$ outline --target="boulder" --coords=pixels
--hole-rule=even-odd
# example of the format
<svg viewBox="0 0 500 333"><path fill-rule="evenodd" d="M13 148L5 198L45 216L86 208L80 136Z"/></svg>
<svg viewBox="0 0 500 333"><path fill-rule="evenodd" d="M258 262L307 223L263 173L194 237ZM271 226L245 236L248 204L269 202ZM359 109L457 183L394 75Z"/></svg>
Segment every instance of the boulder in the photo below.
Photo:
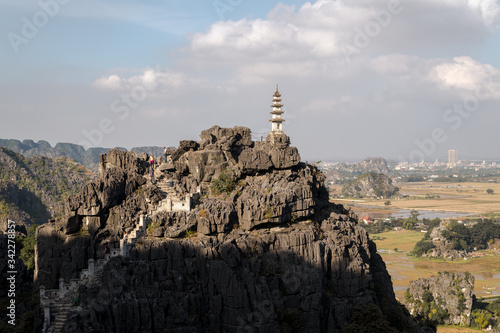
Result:
<svg viewBox="0 0 500 333"><path fill-rule="evenodd" d="M200 135L201 140L200 147L203 149L220 149L228 151L237 147L248 146L252 146L252 141L251 132L249 128L245 127L223 128L218 126L214 126L207 130L202 131Z"/></svg>
<svg viewBox="0 0 500 333"><path fill-rule="evenodd" d="M132 151L123 151L115 147L106 154L101 154L99 158L99 173L102 174L107 170L114 168L125 170L128 172L142 174L147 170L148 166L147 160L139 156L136 152Z"/></svg>
<svg viewBox="0 0 500 333"><path fill-rule="evenodd" d="M250 174L254 173L258 171L266 171L270 169L273 165L269 154L263 150L253 149L245 149L239 156L238 163L241 168L243 173Z"/></svg>
<svg viewBox="0 0 500 333"><path fill-rule="evenodd" d="M286 169L290 168L299 164L300 160L300 156L296 147L287 147L285 148L273 147L270 152L271 159L273 166L277 169Z"/></svg>
<svg viewBox="0 0 500 333"><path fill-rule="evenodd" d="M198 149L199 148L199 144L195 141L191 140L182 140L184 141L180 141L179 147L171 154L171 158L173 162L177 161L183 154L189 151L194 151Z"/></svg>
<svg viewBox="0 0 500 333"><path fill-rule="evenodd" d="M175 171L175 167L173 163L162 163L158 169L163 172L164 171Z"/></svg>

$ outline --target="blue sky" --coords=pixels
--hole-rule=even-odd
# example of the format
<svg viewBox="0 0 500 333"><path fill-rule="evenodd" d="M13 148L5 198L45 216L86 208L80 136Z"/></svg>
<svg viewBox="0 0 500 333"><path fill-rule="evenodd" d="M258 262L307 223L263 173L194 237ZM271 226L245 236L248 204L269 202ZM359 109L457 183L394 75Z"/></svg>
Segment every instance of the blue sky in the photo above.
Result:
<svg viewBox="0 0 500 333"><path fill-rule="evenodd" d="M79 143L87 146L128 147L145 145L176 146L183 139L197 139L201 130L214 126L250 126L257 140L269 130L269 107L275 85L279 83L285 106L285 131L306 159L362 158L368 156L413 160L445 158L448 149L458 149L460 157L500 159L498 125L500 118L500 2L493 0L412 0L401 3L397 0L307 1L191 0L167 1L78 1L72 0L12 1L0 0L0 116L0 138L28 139ZM36 33L28 29L34 25Z"/></svg>

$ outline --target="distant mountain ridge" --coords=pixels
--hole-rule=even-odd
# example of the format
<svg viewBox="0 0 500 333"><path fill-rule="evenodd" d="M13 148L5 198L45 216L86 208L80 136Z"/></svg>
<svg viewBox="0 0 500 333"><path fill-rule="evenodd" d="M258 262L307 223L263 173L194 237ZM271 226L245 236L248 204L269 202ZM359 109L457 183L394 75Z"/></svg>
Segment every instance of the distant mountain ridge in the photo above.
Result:
<svg viewBox="0 0 500 333"><path fill-rule="evenodd" d="M70 158L81 164L87 168L92 170L97 171L100 155L108 152L112 148L91 147L93 148L86 149L81 145L69 143L57 143L53 148L49 142L42 140L35 142L32 140L25 140L21 141L16 139L0 139L0 147L4 147L22 155L26 157L37 156L51 157L52 158L63 156ZM147 146L145 147L135 147L130 150L140 153L145 152L157 156L163 153L163 148L155 146ZM118 147L119 149L124 150L125 148Z"/></svg>

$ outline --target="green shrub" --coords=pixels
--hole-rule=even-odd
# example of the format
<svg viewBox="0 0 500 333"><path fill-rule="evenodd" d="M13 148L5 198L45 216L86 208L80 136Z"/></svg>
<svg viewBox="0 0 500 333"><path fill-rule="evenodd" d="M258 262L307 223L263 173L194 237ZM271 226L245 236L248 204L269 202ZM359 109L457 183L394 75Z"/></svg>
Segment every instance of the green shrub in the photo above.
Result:
<svg viewBox="0 0 500 333"><path fill-rule="evenodd" d="M36 229L38 226L38 224L33 224L28 231L28 236L22 240L22 248L20 254L20 258L28 269L34 268L35 264L35 256L36 234Z"/></svg>
<svg viewBox="0 0 500 333"><path fill-rule="evenodd" d="M147 232L149 236L151 236L155 228L157 228L159 226L156 222L155 220L153 223L148 226Z"/></svg>
<svg viewBox="0 0 500 333"><path fill-rule="evenodd" d="M415 244L412 254L419 257L426 253L430 250L434 248L435 248L435 246L432 241L426 240L421 240Z"/></svg>
<svg viewBox="0 0 500 333"><path fill-rule="evenodd" d="M272 217L272 212L273 212L271 208L268 208L265 212L264 216L265 216L266 219L271 219Z"/></svg>
<svg viewBox="0 0 500 333"><path fill-rule="evenodd" d="M235 182L233 178L228 173L224 171L217 178L213 179L212 179L210 187L213 194L231 193L235 188Z"/></svg>

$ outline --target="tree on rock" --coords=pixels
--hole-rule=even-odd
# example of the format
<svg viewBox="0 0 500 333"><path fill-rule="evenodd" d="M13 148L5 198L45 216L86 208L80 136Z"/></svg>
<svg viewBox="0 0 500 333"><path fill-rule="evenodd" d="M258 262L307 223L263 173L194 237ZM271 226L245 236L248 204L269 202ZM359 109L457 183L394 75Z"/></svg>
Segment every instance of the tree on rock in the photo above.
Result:
<svg viewBox="0 0 500 333"><path fill-rule="evenodd" d="M33 224L28 231L28 236L22 240L22 247L20 255L20 259L21 259L28 269L34 268L35 264L35 259L36 229L38 226L38 224Z"/></svg>

